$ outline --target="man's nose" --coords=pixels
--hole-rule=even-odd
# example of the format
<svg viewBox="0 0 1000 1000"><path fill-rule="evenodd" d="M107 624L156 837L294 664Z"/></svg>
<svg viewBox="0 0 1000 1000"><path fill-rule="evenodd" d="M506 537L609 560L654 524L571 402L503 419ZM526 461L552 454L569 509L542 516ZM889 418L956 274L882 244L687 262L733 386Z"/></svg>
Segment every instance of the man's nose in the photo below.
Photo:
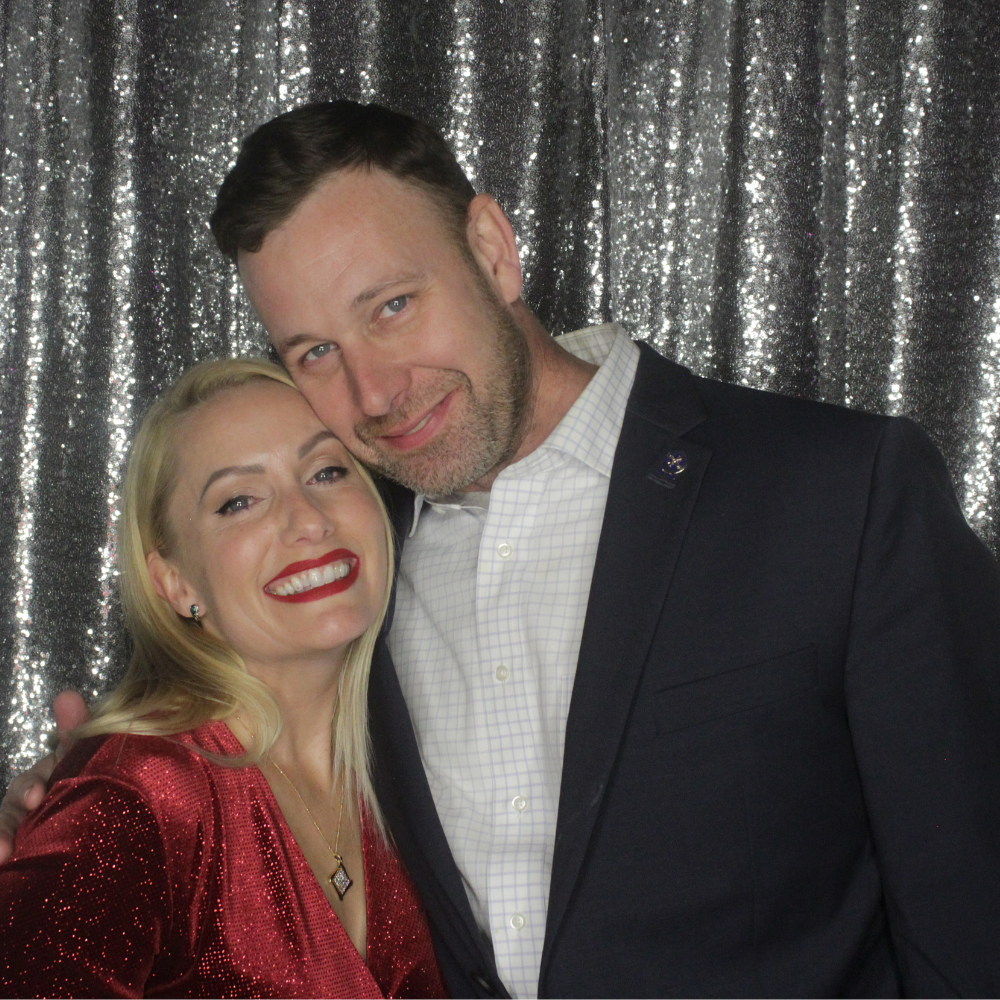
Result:
<svg viewBox="0 0 1000 1000"><path fill-rule="evenodd" d="M407 368L366 345L364 349L356 350L344 359L345 371L354 402L367 417L383 416L390 413L400 405L409 387L409 376Z"/></svg>

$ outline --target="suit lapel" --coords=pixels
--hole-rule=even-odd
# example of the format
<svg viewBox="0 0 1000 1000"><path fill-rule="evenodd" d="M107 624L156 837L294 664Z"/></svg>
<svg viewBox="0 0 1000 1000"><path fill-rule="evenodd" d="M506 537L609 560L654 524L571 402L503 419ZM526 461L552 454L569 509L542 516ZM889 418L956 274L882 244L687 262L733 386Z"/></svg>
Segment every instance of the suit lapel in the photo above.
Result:
<svg viewBox="0 0 1000 1000"><path fill-rule="evenodd" d="M626 726L638 684L711 451L685 440L683 435L708 417L689 372L663 359L646 345L639 345L642 352L614 462L567 724L557 827L540 983L544 980L547 965L581 867Z"/></svg>

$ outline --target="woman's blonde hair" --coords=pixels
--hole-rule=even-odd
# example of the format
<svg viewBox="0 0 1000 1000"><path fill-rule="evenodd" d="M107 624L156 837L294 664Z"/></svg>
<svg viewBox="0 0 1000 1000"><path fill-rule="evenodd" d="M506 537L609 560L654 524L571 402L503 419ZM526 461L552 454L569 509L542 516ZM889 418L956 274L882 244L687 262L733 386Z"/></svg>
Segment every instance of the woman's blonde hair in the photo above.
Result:
<svg viewBox="0 0 1000 1000"><path fill-rule="evenodd" d="M168 506L176 485L177 459L174 449L178 425L184 417L221 393L271 379L298 391L286 371L264 360L228 359L198 363L163 392L144 417L133 445L124 482L122 512L118 529L118 562L121 600L135 649L124 679L99 706L92 720L79 730L80 736L119 732L169 736L227 717L239 710L255 739L251 749L229 762L244 765L262 762L281 730L280 709L265 685L250 675L241 657L226 643L176 613L155 591L147 567L147 555L155 551L168 558L176 542L168 517ZM391 524L376 487L367 471L355 461L355 469L368 487L382 515L388 558L386 587L380 613L367 630L350 644L340 679L340 690L333 737L334 774L344 778L352 776L371 816L381 825L380 814L370 781L367 694L371 657L386 611L392 584L393 549Z"/></svg>

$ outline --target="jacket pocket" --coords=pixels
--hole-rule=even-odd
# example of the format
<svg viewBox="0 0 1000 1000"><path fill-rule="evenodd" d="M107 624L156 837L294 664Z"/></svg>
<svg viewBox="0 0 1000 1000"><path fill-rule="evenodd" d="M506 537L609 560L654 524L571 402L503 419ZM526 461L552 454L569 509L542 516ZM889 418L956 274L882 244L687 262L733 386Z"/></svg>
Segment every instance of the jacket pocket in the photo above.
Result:
<svg viewBox="0 0 1000 1000"><path fill-rule="evenodd" d="M794 695L814 690L818 684L817 650L815 646L809 646L781 656L730 670L723 673L663 689L653 694L653 710L657 735L664 735L738 713L760 708Z"/></svg>

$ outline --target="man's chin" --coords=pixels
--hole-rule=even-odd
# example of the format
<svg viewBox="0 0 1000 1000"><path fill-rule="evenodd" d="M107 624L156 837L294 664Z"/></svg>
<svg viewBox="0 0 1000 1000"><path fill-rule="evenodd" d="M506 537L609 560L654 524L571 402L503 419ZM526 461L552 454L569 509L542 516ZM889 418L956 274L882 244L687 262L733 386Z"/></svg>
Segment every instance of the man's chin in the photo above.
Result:
<svg viewBox="0 0 1000 1000"><path fill-rule="evenodd" d="M396 461L380 461L371 465L379 474L400 484L413 492L433 497L445 496L460 491L480 477L465 475L460 471L442 470L438 467L431 470L419 468L419 463L403 463Z"/></svg>
<svg viewBox="0 0 1000 1000"><path fill-rule="evenodd" d="M387 454L380 449L366 449L366 454L359 456L370 468L416 493L434 497L446 496L464 490L489 473L495 463L483 458L478 461L454 462L455 448L449 449L450 455L440 454L447 449L434 449L432 453ZM445 457L452 458L451 462L441 461Z"/></svg>

